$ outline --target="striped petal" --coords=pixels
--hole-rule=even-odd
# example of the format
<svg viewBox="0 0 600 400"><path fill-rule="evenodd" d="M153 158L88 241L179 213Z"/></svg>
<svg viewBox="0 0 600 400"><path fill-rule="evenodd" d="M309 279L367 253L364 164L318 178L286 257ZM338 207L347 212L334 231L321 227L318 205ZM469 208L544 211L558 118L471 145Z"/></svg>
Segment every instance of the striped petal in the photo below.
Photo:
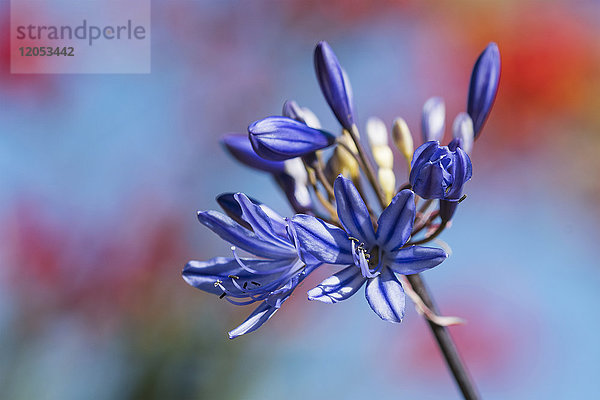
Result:
<svg viewBox="0 0 600 400"><path fill-rule="evenodd" d="M366 206L358 191L351 180L339 175L334 184L334 189L337 208L337 213L341 223L347 232L361 241L365 243L374 243L375 239L375 232Z"/></svg>
<svg viewBox="0 0 600 400"><path fill-rule="evenodd" d="M443 249L419 246L413 246L401 249L396 252L390 253L386 256L385 264L395 272L404 275L408 275L420 273L436 266L443 262L447 258L447 254L442 250Z"/></svg>
<svg viewBox="0 0 600 400"><path fill-rule="evenodd" d="M266 159L276 161L281 161L305 155L332 145L335 141L335 136L323 130L315 129L293 119L281 116L273 116L254 122L248 127L249 137L252 144L253 148L258 155Z"/></svg>
<svg viewBox="0 0 600 400"><path fill-rule="evenodd" d="M264 301L258 306L242 324L228 333L230 340L240 336L254 331L261 327L262 325L272 317L279 308L273 306Z"/></svg>
<svg viewBox="0 0 600 400"><path fill-rule="evenodd" d="M198 212L198 218L201 223L210 229L224 240L244 250L261 257L270 258L289 258L290 254L288 247L283 247L273 243L268 242L260 238L253 232L243 227L227 216L219 212L210 210L212 211L202 211Z"/></svg>
<svg viewBox="0 0 600 400"><path fill-rule="evenodd" d="M390 269L384 267L381 272L377 277L368 280L365 292L366 298L369 304L373 310L381 319L392 322L401 322L404 316L405 304L405 294L401 284Z"/></svg>
<svg viewBox="0 0 600 400"><path fill-rule="evenodd" d="M288 248L290 255L294 255L296 253L295 249L291 244L289 240L285 240L278 236L270 219L260 206L255 204L245 195L241 193L238 193L234 196L239 204L242 211L242 217L252 228L255 234L260 238L268 242L276 245L282 248Z"/></svg>
<svg viewBox="0 0 600 400"><path fill-rule="evenodd" d="M378 220L377 241L378 245L387 251L391 251L404 245L408 240L411 234L414 222L416 212L414 198L414 194L411 190L405 189L398 193L382 213Z"/></svg>
<svg viewBox="0 0 600 400"><path fill-rule="evenodd" d="M298 241L299 251L308 253L320 261L325 263L336 264L353 264L352 248L351 243L346 232L341 229L314 217L302 214L293 216L291 226Z"/></svg>
<svg viewBox="0 0 600 400"><path fill-rule="evenodd" d="M321 301L321 302L333 304L346 299L350 297L360 289L366 280L362 275L360 269L353 265L351 265L346 268L322 281L318 286L308 291L308 299Z"/></svg>

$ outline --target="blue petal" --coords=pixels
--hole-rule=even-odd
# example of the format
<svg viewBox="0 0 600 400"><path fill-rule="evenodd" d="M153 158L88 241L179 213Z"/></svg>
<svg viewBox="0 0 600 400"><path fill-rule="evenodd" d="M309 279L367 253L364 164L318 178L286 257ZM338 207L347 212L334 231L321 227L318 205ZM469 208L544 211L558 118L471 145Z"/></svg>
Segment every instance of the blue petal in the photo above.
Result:
<svg viewBox="0 0 600 400"><path fill-rule="evenodd" d="M189 285L212 294L221 295L223 292L219 285L215 286L216 281L220 281L220 285L233 295L239 297L247 297L249 292L252 294L264 293L264 289L270 284L285 275L285 271L290 269L295 265L295 260L287 260L241 259L244 265L256 271L260 272L260 274L255 274L243 269L235 258L216 257L210 260L204 261L191 261L187 263L182 272L182 277ZM244 281L251 281L259 283L259 285L251 285L250 290L246 293L242 292L233 282L231 276L237 276L238 286L242 285Z"/></svg>
<svg viewBox="0 0 600 400"><path fill-rule="evenodd" d="M339 122L346 130L351 131L354 124L354 116L352 100L352 91L347 77L344 71L340 65L333 51L327 42L321 41L316 47L314 55L314 62L316 75L322 92L326 100Z"/></svg>
<svg viewBox="0 0 600 400"><path fill-rule="evenodd" d="M441 141L444 135L445 121L445 105L443 99L439 97L434 97L427 100L424 105L422 115L422 134L424 142L433 141Z"/></svg>
<svg viewBox="0 0 600 400"><path fill-rule="evenodd" d="M471 77L469 91L467 106L467 111L473 121L474 133L475 139L478 136L488 116L496 96L500 75L500 54L497 44L492 42L486 48L481 54L475 63Z"/></svg>
<svg viewBox="0 0 600 400"><path fill-rule="evenodd" d="M445 198L449 200L458 200L462 195L464 185L472 176L472 164L468 155L458 146L453 156L453 169L452 173L454 180L451 189L446 193Z"/></svg>
<svg viewBox="0 0 600 400"><path fill-rule="evenodd" d="M310 254L322 262L333 264L353 264L352 247L351 242L348 238L347 233L341 229L314 217L300 214L293 217L291 225L293 227L298 243L299 250Z"/></svg>
<svg viewBox="0 0 600 400"><path fill-rule="evenodd" d="M378 219L377 242L380 247L387 251L391 251L404 245L408 240L411 234L416 213L414 198L414 194L411 190L405 189L398 193L382 213Z"/></svg>
<svg viewBox="0 0 600 400"><path fill-rule="evenodd" d="M397 273L404 275L416 274L434 267L440 264L447 258L447 254L442 249L419 246L412 246L410 247L401 249L396 252L388 253L385 262L387 266Z"/></svg>
<svg viewBox="0 0 600 400"><path fill-rule="evenodd" d="M411 169L410 180L412 181L413 174L418 174L418 171L414 171L419 169L421 163L429 160L434 153L438 150L439 146L439 142L435 141L428 141L422 145L417 148L414 153L411 164Z"/></svg>
<svg viewBox="0 0 600 400"><path fill-rule="evenodd" d="M295 249L291 244L289 240L283 240L275 231L270 219L260 206L255 204L245 195L241 193L236 193L235 198L241 207L243 219L250 224L255 234L260 238L272 244L275 244L282 248L288 248L291 255L296 253Z"/></svg>
<svg viewBox="0 0 600 400"><path fill-rule="evenodd" d="M401 284L390 269L383 267L381 274L374 278L368 280L365 292L366 298L369 304L373 310L381 319L392 322L401 322L404 316L405 304L405 295Z"/></svg>
<svg viewBox="0 0 600 400"><path fill-rule="evenodd" d="M235 193L224 193L216 197L218 203L228 216L241 225L249 229L253 229L242 217L242 209L235 198ZM267 206L259 202L258 200L248 197L250 201L261 208L269 218L273 229L278 236L284 239L288 239L285 220L278 214Z"/></svg>
<svg viewBox="0 0 600 400"><path fill-rule="evenodd" d="M348 267L322 281L318 286L308 291L308 299L321 301L321 302L333 304L346 299L350 297L360 289L366 280L362 275L360 269L353 265Z"/></svg>
<svg viewBox="0 0 600 400"><path fill-rule="evenodd" d="M341 223L348 233L366 244L373 244L375 241L375 232L366 206L358 191L351 180L339 175L334 184L335 197L337 208L337 213Z"/></svg>
<svg viewBox="0 0 600 400"><path fill-rule="evenodd" d="M258 237L255 233L243 227L230 218L223 214L216 211L202 211L198 212L198 220L210 229L224 240L251 253L261 257L270 258L290 258L289 248L280 246L278 244L267 242Z"/></svg>
<svg viewBox="0 0 600 400"><path fill-rule="evenodd" d="M222 137L221 142L231 155L243 164L256 169L272 173L282 173L284 170L284 163L280 161L275 161L267 160L259 156L254 150L247 135L237 134L227 134Z"/></svg>
<svg viewBox="0 0 600 400"><path fill-rule="evenodd" d="M309 127L306 125L290 118L279 116L274 116L253 122L248 128L250 140L254 149L258 155L266 159L277 161L281 161L305 155L315 151L332 145L335 141L335 136L327 132Z"/></svg>
<svg viewBox="0 0 600 400"><path fill-rule="evenodd" d="M254 331L259 328L274 315L278 308L270 305L265 301L260 304L241 325L236 328L232 330L228 333L230 340L240 336Z"/></svg>

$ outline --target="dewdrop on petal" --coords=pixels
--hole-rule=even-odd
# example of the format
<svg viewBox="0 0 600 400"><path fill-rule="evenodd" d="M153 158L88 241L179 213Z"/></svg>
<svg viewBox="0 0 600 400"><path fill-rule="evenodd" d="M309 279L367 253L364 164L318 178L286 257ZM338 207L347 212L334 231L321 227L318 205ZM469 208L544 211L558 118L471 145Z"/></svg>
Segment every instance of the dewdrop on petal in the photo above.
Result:
<svg viewBox="0 0 600 400"><path fill-rule="evenodd" d="M385 169L381 168L378 172L378 179L381 186L385 195L387 203L389 204L393 198L396 193L396 182L395 175L392 169Z"/></svg>
<svg viewBox="0 0 600 400"><path fill-rule="evenodd" d="M414 152L414 148L413 139L407 124L405 120L399 117L394 120L392 130L392 136L395 144L403 156L406 160L410 168L412 157Z"/></svg>

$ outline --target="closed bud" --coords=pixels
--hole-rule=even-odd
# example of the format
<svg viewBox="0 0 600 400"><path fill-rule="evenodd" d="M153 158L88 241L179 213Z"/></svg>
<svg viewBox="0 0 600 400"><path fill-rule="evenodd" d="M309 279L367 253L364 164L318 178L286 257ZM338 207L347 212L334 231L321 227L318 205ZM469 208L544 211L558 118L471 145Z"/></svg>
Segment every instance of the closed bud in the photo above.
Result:
<svg viewBox="0 0 600 400"><path fill-rule="evenodd" d="M273 116L254 122L248 127L249 137L255 152L260 156L268 160L281 161L306 155L329 146L335 142L335 136L325 131L312 128L303 123L287 117Z"/></svg>
<svg viewBox="0 0 600 400"><path fill-rule="evenodd" d="M372 148L372 154L375 161L379 168L386 169L393 169L393 152L389 146L385 145L386 146L379 146Z"/></svg>
<svg viewBox="0 0 600 400"><path fill-rule="evenodd" d="M396 118L393 123L392 131L392 135L394 142L396 146L407 161L409 165L410 165L414 150L413 138L407 125L404 119L400 118Z"/></svg>
<svg viewBox="0 0 600 400"><path fill-rule="evenodd" d="M413 191L424 199L438 199L442 200L458 201L462 195L463 185L472 177L472 167L471 162L468 156L457 144L460 140L455 138L450 146L440 146L438 142L434 141L427 142L418 148L413 156L412 167L409 179L412 186Z"/></svg>
<svg viewBox="0 0 600 400"><path fill-rule="evenodd" d="M370 117L367 121L366 127L367 137L371 148L379 146L387 146L388 142L388 134L387 129L384 122L380 118L374 117Z"/></svg>
<svg viewBox="0 0 600 400"><path fill-rule="evenodd" d="M389 203L395 195L396 185L396 180L395 175L391 169L379 169L378 174L378 179L386 198L386 201Z"/></svg>
<svg viewBox="0 0 600 400"><path fill-rule="evenodd" d="M444 135L445 121L445 105L443 100L439 97L432 97L425 102L422 114L422 134L424 142L433 141L442 141Z"/></svg>
<svg viewBox="0 0 600 400"><path fill-rule="evenodd" d="M272 173L279 173L284 171L284 163L280 161L273 161L265 159L256 154L248 137L248 135L238 134L227 134L222 137L221 142L229 153L236 159L243 164L256 169Z"/></svg>
<svg viewBox="0 0 600 400"><path fill-rule="evenodd" d="M486 48L481 54L477 60L474 66L471 77L467 105L467 111L473 121L474 137L477 138L488 116L494 102L499 84L501 64L499 50L497 44L492 42Z"/></svg>
<svg viewBox="0 0 600 400"><path fill-rule="evenodd" d="M322 92L327 102L338 120L344 129L351 131L354 124L354 114L352 100L352 90L347 75L339 63L337 58L330 46L324 41L320 41L316 47L314 54L314 63L316 75Z"/></svg>
<svg viewBox="0 0 600 400"><path fill-rule="evenodd" d="M462 112L457 115L454 121L453 126L453 138L460 139L460 147L468 154L470 154L473 146L474 138L474 132L473 125L472 121L470 117L467 113Z"/></svg>

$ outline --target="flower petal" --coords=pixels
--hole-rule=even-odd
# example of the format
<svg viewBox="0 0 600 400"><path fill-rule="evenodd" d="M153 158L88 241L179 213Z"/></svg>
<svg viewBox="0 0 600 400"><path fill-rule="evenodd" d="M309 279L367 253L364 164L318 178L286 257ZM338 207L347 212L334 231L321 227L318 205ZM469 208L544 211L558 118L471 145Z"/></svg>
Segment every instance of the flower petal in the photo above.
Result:
<svg viewBox="0 0 600 400"><path fill-rule="evenodd" d="M308 299L321 301L321 302L333 304L346 299L350 297L360 289L366 280L362 275L360 269L353 265L350 266L329 277L323 281L316 287L308 291Z"/></svg>
<svg viewBox="0 0 600 400"><path fill-rule="evenodd" d="M278 309L264 301L258 306L242 324L228 333L230 340L240 336L254 331L261 327L261 326L273 316Z"/></svg>
<svg viewBox="0 0 600 400"><path fill-rule="evenodd" d="M387 251L391 251L404 245L408 240L411 234L416 213L414 198L414 194L411 190L405 189L398 193L384 210L378 219L377 242L380 247Z"/></svg>
<svg viewBox="0 0 600 400"><path fill-rule="evenodd" d="M352 90L348 78L333 51L327 42L322 41L317 44L314 54L314 63L316 75L322 92L326 100L339 122L346 130L351 131L354 124L354 116L352 100Z"/></svg>
<svg viewBox="0 0 600 400"><path fill-rule="evenodd" d="M315 151L332 145L335 141L335 136L323 130L315 129L293 119L281 116L273 116L260 120L256 121L248 127L249 137L255 152L260 156L268 160L281 161L305 155Z"/></svg>
<svg viewBox="0 0 600 400"><path fill-rule="evenodd" d="M334 183L335 198L337 207L337 213L341 223L347 232L364 243L371 244L375 242L375 232L366 206L358 191L351 181L340 174Z"/></svg>
<svg viewBox="0 0 600 400"><path fill-rule="evenodd" d="M444 135L445 121L445 105L443 99L439 97L432 97L425 102L422 114L422 134L424 142L433 141L441 141Z"/></svg>
<svg viewBox="0 0 600 400"><path fill-rule="evenodd" d="M386 265L395 272L404 275L409 275L419 273L436 266L443 262L447 258L447 254L442 250L443 249L419 246L413 246L401 249L396 252L390 253L386 256Z"/></svg>
<svg viewBox="0 0 600 400"><path fill-rule="evenodd" d="M351 242L348 238L347 233L341 229L314 217L306 215L300 214L293 217L291 225L298 241L298 247L301 252L306 252L318 259L319 261L332 264L353 264L353 260Z"/></svg>
<svg viewBox="0 0 600 400"><path fill-rule="evenodd" d="M261 207L253 203L247 196L242 193L238 193L234 196L239 204L242 211L242 218L250 224L255 234L260 238L268 242L276 245L282 248L288 248L291 256L296 253L295 249L291 244L289 240L285 240L278 236L274 229L270 219Z"/></svg>
<svg viewBox="0 0 600 400"><path fill-rule="evenodd" d="M497 44L492 42L486 48L480 55L475 64L471 76L467 106L467 111L473 121L474 133L475 139L478 136L489 114L495 99L498 87L500 75L500 54Z"/></svg>
<svg viewBox="0 0 600 400"><path fill-rule="evenodd" d="M280 161L273 161L262 158L255 152L247 135L241 134L227 134L222 137L221 142L229 153L236 159L243 164L256 169L272 173L282 173L284 170L284 163Z"/></svg>
<svg viewBox="0 0 600 400"><path fill-rule="evenodd" d="M261 257L270 258L290 258L289 248L280 246L276 244L264 241L253 232L236 223L233 219L219 212L210 210L212 211L198 211L198 217L199 221L210 229L224 240L251 253Z"/></svg>
<svg viewBox="0 0 600 400"><path fill-rule="evenodd" d="M392 271L388 268L384 267L381 272L381 274L374 278L368 280L365 292L366 299L373 310L381 319L392 322L401 322L404 316L405 304L405 295L401 284L397 279Z"/></svg>
<svg viewBox="0 0 600 400"><path fill-rule="evenodd" d="M182 272L182 277L189 285L206 292L218 295L224 294L221 286L234 296L239 297L247 297L249 292L251 294L256 294L261 292L261 288L265 287L285 275L287 268L292 269L294 265L295 261L290 259L275 260L253 259L241 259L245 266L261 273L255 274L245 269L243 269L235 258L217 257L206 261L198 261L194 260L187 263ZM244 293L237 287L243 285L243 281L251 281L256 282L260 285L251 285L247 293ZM232 279L237 279L238 286L234 285ZM230 276L236 276L237 278L230 278ZM218 285L214 284L219 281Z"/></svg>
<svg viewBox="0 0 600 400"><path fill-rule="evenodd" d="M444 197L449 200L458 200L462 195L464 185L472 176L472 164L468 155L461 147L457 147L455 153L453 163L453 174L454 180L450 189Z"/></svg>

